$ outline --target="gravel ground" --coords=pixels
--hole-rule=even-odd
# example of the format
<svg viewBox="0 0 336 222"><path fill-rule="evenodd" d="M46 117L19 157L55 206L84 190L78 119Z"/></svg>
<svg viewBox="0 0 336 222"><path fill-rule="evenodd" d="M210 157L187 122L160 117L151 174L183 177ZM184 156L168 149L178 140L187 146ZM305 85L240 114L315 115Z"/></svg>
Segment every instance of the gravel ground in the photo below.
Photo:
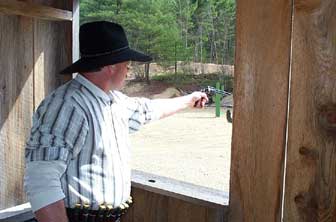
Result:
<svg viewBox="0 0 336 222"><path fill-rule="evenodd" d="M225 112L218 118L215 117L215 107L208 107L202 110L188 109L165 119L146 125L138 132L131 135L131 140L133 149L132 158L132 168L154 174L192 183L194 184L221 190L228 192L229 188L230 162L231 146L232 124L226 121Z"/></svg>

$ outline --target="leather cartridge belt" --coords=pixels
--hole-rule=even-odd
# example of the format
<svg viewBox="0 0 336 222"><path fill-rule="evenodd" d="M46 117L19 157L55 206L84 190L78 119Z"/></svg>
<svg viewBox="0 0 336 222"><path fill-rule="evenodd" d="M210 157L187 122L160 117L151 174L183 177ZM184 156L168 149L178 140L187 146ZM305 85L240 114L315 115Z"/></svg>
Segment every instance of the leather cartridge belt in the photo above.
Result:
<svg viewBox="0 0 336 222"><path fill-rule="evenodd" d="M75 208L66 208L67 214L68 217L70 222L111 222L118 221L118 220L122 215L126 213L129 208L133 203L132 197L128 197L130 198L125 202L121 204L117 207L113 209L112 205L107 204L102 204L100 205L98 210L92 210L88 208L91 207L87 204L82 205L78 204L76 204Z"/></svg>

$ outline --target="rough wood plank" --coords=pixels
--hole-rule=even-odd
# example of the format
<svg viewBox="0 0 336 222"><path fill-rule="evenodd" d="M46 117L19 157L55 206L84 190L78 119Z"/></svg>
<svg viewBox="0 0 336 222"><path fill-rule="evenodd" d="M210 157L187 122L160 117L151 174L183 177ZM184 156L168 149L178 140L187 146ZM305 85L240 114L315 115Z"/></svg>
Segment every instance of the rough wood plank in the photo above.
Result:
<svg viewBox="0 0 336 222"><path fill-rule="evenodd" d="M235 65L235 80L233 132L232 150L231 154L230 209L229 221L247 221L264 222L280 221L281 197L284 152L285 148L285 135L288 92L290 45L291 21L291 0L237 0L236 48Z"/></svg>
<svg viewBox="0 0 336 222"><path fill-rule="evenodd" d="M168 216L168 221L171 222L202 222L206 221L206 208L204 207L198 206L184 201L169 197Z"/></svg>
<svg viewBox="0 0 336 222"><path fill-rule="evenodd" d="M73 11L72 9L73 1L79 1L77 0L33 0L34 3L37 4L44 6L50 7L53 8L61 9L67 11Z"/></svg>
<svg viewBox="0 0 336 222"><path fill-rule="evenodd" d="M31 212L31 207L29 203L25 203L25 204L18 205L13 207L7 208L3 210L0 210L0 221L13 222L23 221L27 221L35 217L34 216L34 215L32 211Z"/></svg>
<svg viewBox="0 0 336 222"><path fill-rule="evenodd" d="M228 220L229 210L226 206L224 209L218 210L220 209L210 208L208 207L206 210L206 222L215 222L213 221L222 222L227 222Z"/></svg>
<svg viewBox="0 0 336 222"><path fill-rule="evenodd" d="M0 184L0 209L4 209L24 203L26 200L23 190L24 150L25 143L31 126L31 119L33 110L48 93L64 81L57 73L72 61L71 46L69 50L65 44L67 37L71 42L72 36L72 23L58 23L47 21L38 21L34 18L0 14L0 105L0 138ZM5 2L1 0L1 5ZM54 1L58 3L61 1ZM71 31L66 32L67 29Z"/></svg>
<svg viewBox="0 0 336 222"><path fill-rule="evenodd" d="M122 222L149 222L153 222L158 221L167 222L167 212L168 207L167 206L168 201L167 197L162 195L153 193L148 191L137 188L132 188L132 196L134 200L134 204L128 217L123 218Z"/></svg>
<svg viewBox="0 0 336 222"><path fill-rule="evenodd" d="M165 196L158 194L150 192L145 191L141 191L146 193L146 197L145 202L146 200L146 206L144 210L145 215L144 220L146 222L154 222L158 221L167 222L168 220L168 211L165 209L168 209L168 198Z"/></svg>
<svg viewBox="0 0 336 222"><path fill-rule="evenodd" d="M72 12L70 11L59 9L28 2L24 2L15 0L1 0L0 3L0 11L1 13L18 15L38 18L41 19L49 20L62 21L72 21Z"/></svg>
<svg viewBox="0 0 336 222"><path fill-rule="evenodd" d="M45 97L58 86L62 84L65 81L59 73L67 64L71 63L72 59L72 54L70 53L66 43L66 41L70 33L65 31L69 28L68 24L60 23L56 23L49 21L35 20L34 25L34 59L35 63L34 82L35 109ZM71 23L70 26L71 29Z"/></svg>
<svg viewBox="0 0 336 222"><path fill-rule="evenodd" d="M68 55L72 55L72 62L70 59L66 65L69 65L74 62L78 60L80 58L79 47L79 29L80 25L79 20L80 19L79 12L79 0L74 0L71 2L67 1L66 4L67 9L72 10L73 13L72 26L67 25L65 30L66 36L66 46L65 51L66 49ZM73 75L69 74L70 75L63 75L62 78L66 81L72 79Z"/></svg>
<svg viewBox="0 0 336 222"><path fill-rule="evenodd" d="M197 204L176 198L156 193L142 189L143 188L132 187L132 196L134 200L134 203L132 207L125 217L122 218L122 222L177 222L181 221L186 222L227 222L227 207L220 208L203 206L204 205Z"/></svg>
<svg viewBox="0 0 336 222"><path fill-rule="evenodd" d="M23 190L24 151L25 144L31 125L31 119L33 108L33 41L33 37L32 33L33 25L32 19L15 16L0 15L0 97L0 185L0 209L3 209L24 203L25 197Z"/></svg>
<svg viewBox="0 0 336 222"><path fill-rule="evenodd" d="M197 185L183 181L178 180L162 176L160 176L133 169L132 172L132 187L143 189L151 192L183 200L187 202L193 203L197 205L201 205L210 207L215 208L223 208L228 205L229 200L228 193L224 191Z"/></svg>
<svg viewBox="0 0 336 222"><path fill-rule="evenodd" d="M288 153L286 183L284 221L296 221L315 222L336 221L336 113L336 1L332 0L311 1L301 0L296 2L294 10L293 45L292 73L289 122Z"/></svg>
<svg viewBox="0 0 336 222"><path fill-rule="evenodd" d="M132 196L134 200L134 203L132 207L133 217L131 221L124 220L121 222L145 222L145 210L147 203L145 202L145 198L146 192L143 192L143 190L137 189L132 189Z"/></svg>

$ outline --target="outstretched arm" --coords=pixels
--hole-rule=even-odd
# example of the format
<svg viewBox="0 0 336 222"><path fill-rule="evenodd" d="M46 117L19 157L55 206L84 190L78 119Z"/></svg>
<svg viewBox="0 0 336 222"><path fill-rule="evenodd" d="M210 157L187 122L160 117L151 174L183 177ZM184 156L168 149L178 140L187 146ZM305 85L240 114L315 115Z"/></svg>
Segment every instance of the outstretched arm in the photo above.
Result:
<svg viewBox="0 0 336 222"><path fill-rule="evenodd" d="M194 92L188 95L169 99L158 99L152 100L154 105L156 109L159 109L161 114L160 117L161 119L170 115L174 114L179 111L189 107L202 108L203 108L208 99L206 94L202 92Z"/></svg>
<svg viewBox="0 0 336 222"><path fill-rule="evenodd" d="M179 111L189 107L203 108L208 99L206 94L202 92L195 92L188 95L169 99L154 99L152 100L145 98L129 97L119 92L115 92L119 99L125 102L126 106L126 113L128 117L129 125L129 132L132 133L138 131L141 126L148 123L171 115Z"/></svg>

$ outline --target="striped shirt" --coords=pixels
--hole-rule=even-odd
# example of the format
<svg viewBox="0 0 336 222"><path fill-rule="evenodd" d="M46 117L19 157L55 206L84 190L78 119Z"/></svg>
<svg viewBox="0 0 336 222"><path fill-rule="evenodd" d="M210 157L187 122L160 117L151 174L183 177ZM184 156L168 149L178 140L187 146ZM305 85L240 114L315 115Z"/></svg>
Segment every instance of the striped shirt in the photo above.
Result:
<svg viewBox="0 0 336 222"><path fill-rule="evenodd" d="M27 142L25 152L26 163L25 180L25 189L34 211L51 203L64 198L66 207L73 207L78 203L82 204L86 203L90 205L92 209L98 209L99 204L110 204L115 207L129 198L131 186L130 147L128 134L137 131L141 125L160 118L160 114L151 100L144 98L131 98L117 91L106 93L80 74L72 80L58 88L44 99L39 106L33 116L33 124L30 136Z"/></svg>

